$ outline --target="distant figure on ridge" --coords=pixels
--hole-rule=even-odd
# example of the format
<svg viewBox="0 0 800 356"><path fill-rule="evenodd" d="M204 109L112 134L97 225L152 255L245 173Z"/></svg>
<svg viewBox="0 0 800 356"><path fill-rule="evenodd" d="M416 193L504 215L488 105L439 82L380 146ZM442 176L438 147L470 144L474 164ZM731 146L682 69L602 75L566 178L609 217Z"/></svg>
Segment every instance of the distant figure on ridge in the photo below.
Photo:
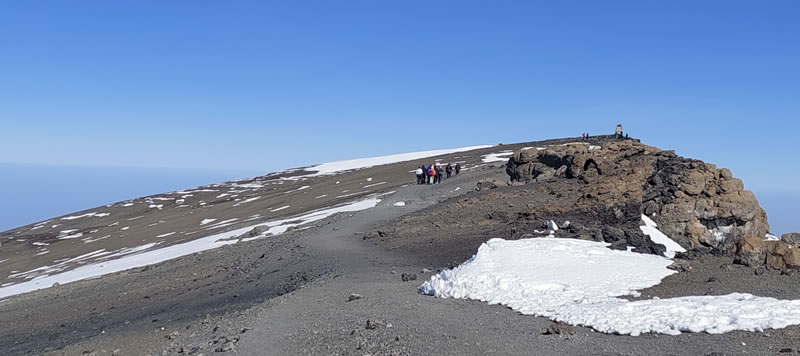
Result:
<svg viewBox="0 0 800 356"><path fill-rule="evenodd" d="M449 179L450 178L453 171L453 168L451 164L449 163L448 163L445 169L447 179Z"/></svg>
<svg viewBox="0 0 800 356"><path fill-rule="evenodd" d="M615 138L618 139L623 139L623 126L620 124L619 123L616 127L615 132Z"/></svg>
<svg viewBox="0 0 800 356"><path fill-rule="evenodd" d="M433 184L435 183L436 169L435 164L428 168L428 172L429 180L428 184Z"/></svg>
<svg viewBox="0 0 800 356"><path fill-rule="evenodd" d="M443 173L444 173L442 168L440 167L442 166L437 166L436 169L436 183L438 184L442 182Z"/></svg>
<svg viewBox="0 0 800 356"><path fill-rule="evenodd" d="M424 166L420 166L415 170L417 180L417 184L424 184L425 182L425 175Z"/></svg>
<svg viewBox="0 0 800 356"><path fill-rule="evenodd" d="M455 174L457 175L459 174L461 170L461 166L460 163L457 163L455 167Z"/></svg>

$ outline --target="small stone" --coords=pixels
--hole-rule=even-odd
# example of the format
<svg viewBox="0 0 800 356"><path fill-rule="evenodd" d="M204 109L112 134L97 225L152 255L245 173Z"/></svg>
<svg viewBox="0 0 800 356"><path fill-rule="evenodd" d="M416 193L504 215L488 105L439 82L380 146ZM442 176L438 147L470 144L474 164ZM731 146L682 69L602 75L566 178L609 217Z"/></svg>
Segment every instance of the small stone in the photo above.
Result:
<svg viewBox="0 0 800 356"><path fill-rule="evenodd" d="M675 261L670 265L666 268L680 272L686 272L692 270L691 266L687 261L683 260L679 260Z"/></svg>
<svg viewBox="0 0 800 356"><path fill-rule="evenodd" d="M407 274L403 273L401 276L401 280L404 282L412 281L417 280L417 275L415 274Z"/></svg>
<svg viewBox="0 0 800 356"><path fill-rule="evenodd" d="M432 270L425 268L424 267L421 271L422 274L431 273L432 273Z"/></svg>
<svg viewBox="0 0 800 356"><path fill-rule="evenodd" d="M778 351L781 353L791 353L795 351L791 348L786 347L788 348L783 348Z"/></svg>
<svg viewBox="0 0 800 356"><path fill-rule="evenodd" d="M347 302L350 302L364 298L359 294L352 293L348 298Z"/></svg>
<svg viewBox="0 0 800 356"><path fill-rule="evenodd" d="M366 329L371 330L377 329L378 328L383 327L383 323L381 321L377 320L367 320L366 325Z"/></svg>
<svg viewBox="0 0 800 356"><path fill-rule="evenodd" d="M705 282L710 283L716 282L718 281L717 277L713 276L711 277Z"/></svg>
<svg viewBox="0 0 800 356"><path fill-rule="evenodd" d="M541 333L544 335L574 335L575 331L572 326L564 323L557 322L552 324Z"/></svg>
<svg viewBox="0 0 800 356"><path fill-rule="evenodd" d="M795 270L793 269L785 269L781 271L781 275L791 276L795 274Z"/></svg>
<svg viewBox="0 0 800 356"><path fill-rule="evenodd" d="M754 273L756 274L754 275L762 275L766 273L766 268L762 266L757 268L756 268Z"/></svg>

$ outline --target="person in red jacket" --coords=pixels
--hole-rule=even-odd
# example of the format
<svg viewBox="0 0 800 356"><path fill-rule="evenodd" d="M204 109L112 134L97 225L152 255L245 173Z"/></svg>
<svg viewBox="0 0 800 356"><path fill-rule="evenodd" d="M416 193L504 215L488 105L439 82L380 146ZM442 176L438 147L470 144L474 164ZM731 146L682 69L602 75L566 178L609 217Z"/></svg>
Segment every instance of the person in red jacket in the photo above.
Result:
<svg viewBox="0 0 800 356"><path fill-rule="evenodd" d="M431 184L435 183L436 172L436 168L435 164L430 167L428 172L429 178L429 184Z"/></svg>

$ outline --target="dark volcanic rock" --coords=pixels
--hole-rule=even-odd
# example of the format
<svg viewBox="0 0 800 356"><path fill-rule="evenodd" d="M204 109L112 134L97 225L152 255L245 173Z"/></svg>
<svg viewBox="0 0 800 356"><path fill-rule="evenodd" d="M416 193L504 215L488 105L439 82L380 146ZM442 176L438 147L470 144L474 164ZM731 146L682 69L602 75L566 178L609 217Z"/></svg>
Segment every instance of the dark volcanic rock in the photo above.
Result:
<svg viewBox="0 0 800 356"><path fill-rule="evenodd" d="M404 282L413 281L417 280L417 275L415 274L408 274L404 273L402 274L401 275L401 280Z"/></svg>
<svg viewBox="0 0 800 356"><path fill-rule="evenodd" d="M687 249L704 246L712 247L723 251L732 251L740 240L747 236L764 237L768 229L767 218L752 192L743 189L742 181L734 177L728 169L717 169L715 165L681 157L670 151L665 151L630 139L603 143L602 147L579 143L548 147L542 150L531 149L516 151L506 164L506 171L513 182L537 182L559 180L574 180L582 195L575 205L575 209L588 211L605 218L601 222L608 226L638 220L638 214L648 214L659 225L659 229ZM604 232L603 240L612 243L621 239L618 231L611 231L610 237ZM641 249L652 250L650 245Z"/></svg>

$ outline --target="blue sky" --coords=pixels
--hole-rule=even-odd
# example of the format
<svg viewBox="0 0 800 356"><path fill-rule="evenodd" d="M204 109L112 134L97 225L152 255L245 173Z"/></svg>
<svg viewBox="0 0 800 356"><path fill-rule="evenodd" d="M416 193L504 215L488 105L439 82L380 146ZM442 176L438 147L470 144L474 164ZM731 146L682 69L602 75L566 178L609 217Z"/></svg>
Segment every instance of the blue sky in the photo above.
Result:
<svg viewBox="0 0 800 356"><path fill-rule="evenodd" d="M800 169L795 165L800 127L800 1L742 1L314 1L19 1L0 4L0 162L73 166L161 167L230 171L265 171L354 157L488 143L513 142L611 131L617 122L647 143L729 167L755 192L800 192Z"/></svg>

